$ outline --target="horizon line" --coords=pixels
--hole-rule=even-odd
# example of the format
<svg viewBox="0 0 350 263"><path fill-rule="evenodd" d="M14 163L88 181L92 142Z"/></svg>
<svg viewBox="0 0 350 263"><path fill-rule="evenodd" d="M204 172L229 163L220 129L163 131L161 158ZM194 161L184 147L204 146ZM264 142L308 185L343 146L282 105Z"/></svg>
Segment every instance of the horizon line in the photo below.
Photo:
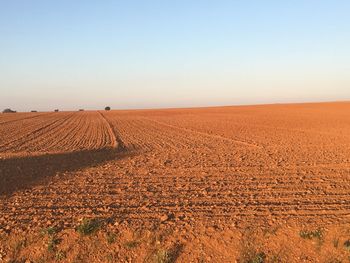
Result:
<svg viewBox="0 0 350 263"><path fill-rule="evenodd" d="M269 103L267 102L255 103L249 104L251 103L233 104L225 104L219 105L219 104L204 106L200 106L166 107L155 107L133 108L117 108L113 109L113 108L109 106L111 108L110 111L131 111L154 110L165 110L188 109L198 109L213 108L236 107L248 107L260 106L283 105L291 105L314 104L320 104L343 103L350 103L350 99L346 100L324 100L313 101L309 100L297 102L273 102ZM58 107L59 112L64 112L87 111L105 111L105 108L99 109L85 109L83 107L73 110L60 110ZM15 113L30 113L35 110L23 111L17 111L13 108L3 108L6 109L10 109L15 111ZM48 112L55 112L55 109L51 110L37 110L36 113L43 112L43 113Z"/></svg>

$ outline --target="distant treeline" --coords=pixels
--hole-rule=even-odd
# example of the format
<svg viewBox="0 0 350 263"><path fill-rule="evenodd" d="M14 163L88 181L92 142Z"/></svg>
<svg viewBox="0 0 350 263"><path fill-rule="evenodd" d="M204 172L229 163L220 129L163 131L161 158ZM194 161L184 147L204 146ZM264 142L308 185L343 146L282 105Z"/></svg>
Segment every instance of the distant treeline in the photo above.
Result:
<svg viewBox="0 0 350 263"><path fill-rule="evenodd" d="M3 110L2 113L15 113L18 111L15 111L9 108L7 108ZM107 111L111 110L112 109L108 106L107 105L104 109ZM29 112L35 113L39 111L36 110L32 110ZM59 109L55 109L54 112L59 112ZM84 111L84 109L80 109L77 111Z"/></svg>

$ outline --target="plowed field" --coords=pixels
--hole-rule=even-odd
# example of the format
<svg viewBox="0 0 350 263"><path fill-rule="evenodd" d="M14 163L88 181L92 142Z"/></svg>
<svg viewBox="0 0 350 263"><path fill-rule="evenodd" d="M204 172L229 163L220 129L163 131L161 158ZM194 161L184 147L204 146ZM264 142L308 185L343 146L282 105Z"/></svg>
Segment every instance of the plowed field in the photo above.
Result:
<svg viewBox="0 0 350 263"><path fill-rule="evenodd" d="M192 236L181 238L186 241L199 239L206 252L185 253L176 257L181 262L234 262L242 256L232 236L226 237L222 232L237 231L238 237L253 225L257 229L276 226L293 226L298 237L299 229L326 229L330 227L345 225L350 222L350 103L321 103L309 104L272 105L184 109L118 111L0 114L0 228L7 236L19 229L24 231L58 225L65 229L74 228L82 218L99 218L105 220L115 228L126 227L136 229L142 228L169 227L178 231L192 231ZM232 251L219 250L221 237L228 242L232 242ZM284 253L280 258L295 262L305 261L300 254L287 257ZM132 262L142 262L140 253L128 254ZM337 254L341 259L348 256L345 250ZM213 232L212 240L205 234L208 229ZM115 263L123 257L117 254ZM93 257L93 261L104 261ZM202 254L205 260L199 261Z"/></svg>

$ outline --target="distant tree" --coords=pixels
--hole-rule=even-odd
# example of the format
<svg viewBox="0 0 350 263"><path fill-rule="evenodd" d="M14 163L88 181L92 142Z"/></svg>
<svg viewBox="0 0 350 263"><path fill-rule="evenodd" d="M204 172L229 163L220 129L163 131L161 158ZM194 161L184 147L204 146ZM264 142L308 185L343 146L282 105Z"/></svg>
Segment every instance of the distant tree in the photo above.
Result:
<svg viewBox="0 0 350 263"><path fill-rule="evenodd" d="M5 109L4 108L3 113L15 113L17 112L12 110L9 108Z"/></svg>
<svg viewBox="0 0 350 263"><path fill-rule="evenodd" d="M36 113L38 111L36 110L31 110L32 113Z"/></svg>
<svg viewBox="0 0 350 263"><path fill-rule="evenodd" d="M55 109L54 112L59 112L59 110L57 109Z"/></svg>
<svg viewBox="0 0 350 263"><path fill-rule="evenodd" d="M108 106L106 107L105 108L106 111L108 111L112 109Z"/></svg>
<svg viewBox="0 0 350 263"><path fill-rule="evenodd" d="M84 111L84 109L79 109L79 111Z"/></svg>

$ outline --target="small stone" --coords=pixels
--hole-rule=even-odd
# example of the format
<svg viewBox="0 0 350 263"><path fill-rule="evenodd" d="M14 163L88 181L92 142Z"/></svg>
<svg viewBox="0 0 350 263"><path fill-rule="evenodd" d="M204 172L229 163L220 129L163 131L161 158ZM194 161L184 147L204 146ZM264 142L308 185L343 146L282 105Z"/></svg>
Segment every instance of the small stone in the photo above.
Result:
<svg viewBox="0 0 350 263"><path fill-rule="evenodd" d="M163 222L167 220L168 220L168 215L163 215L160 217L160 221Z"/></svg>

